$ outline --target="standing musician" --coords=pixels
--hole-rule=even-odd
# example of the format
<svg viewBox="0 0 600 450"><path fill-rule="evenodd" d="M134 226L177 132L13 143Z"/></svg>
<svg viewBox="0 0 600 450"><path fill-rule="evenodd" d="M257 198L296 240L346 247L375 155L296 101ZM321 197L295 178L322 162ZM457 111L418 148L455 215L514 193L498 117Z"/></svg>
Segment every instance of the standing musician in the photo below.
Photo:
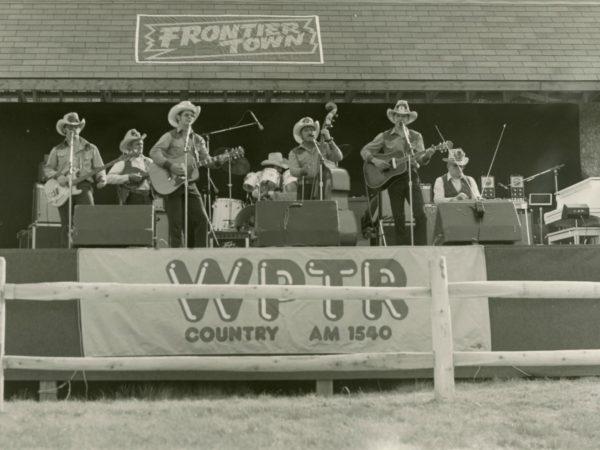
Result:
<svg viewBox="0 0 600 450"><path fill-rule="evenodd" d="M450 149L447 157L442 160L447 162L448 173L437 178L434 185L434 195L433 199L435 204L443 202L470 199L477 200L481 198L479 190L475 180L469 176L465 176L463 169L468 164L469 159L461 148Z"/></svg>
<svg viewBox="0 0 600 450"><path fill-rule="evenodd" d="M193 105L190 101L182 101L171 108L168 114L168 121L174 128L170 131L162 135L150 151L149 155L156 164L169 172L174 176L182 177L186 175L186 169L183 163L173 161L183 157L186 151L185 146L187 141L189 167L194 160L212 167L217 167L217 161L210 159L204 138L193 132L191 127L200 114L201 107ZM206 234L207 218L201 195L195 183L190 181L188 185L188 225L190 232L188 243L188 247L206 247ZM182 247L182 233L184 228L185 192L184 194L185 184L181 184L174 192L165 196L165 207L169 223L169 238L171 247Z"/></svg>
<svg viewBox="0 0 600 450"><path fill-rule="evenodd" d="M110 170L107 177L107 183L117 185L117 192L120 205L127 205L152 204L152 199L151 188L148 179L148 168L152 160L143 154L143 144L146 134L139 133L136 129L130 129L126 134L119 146L121 152L130 156L126 160L117 162Z"/></svg>
<svg viewBox="0 0 600 450"><path fill-rule="evenodd" d="M61 143L52 148L44 168L44 174L47 179L55 178L61 187L65 187L69 185L70 157L70 148L73 144L73 169L74 177L84 175L104 165L101 155L97 147L79 135L86 123L84 119L79 119L78 113L72 112L67 114L56 122L56 131L65 138ZM77 188L83 192L72 196L72 205L94 205L93 190L93 179L89 177L78 184ZM61 243L63 247L68 247L69 206L69 202L64 202L58 209L62 225ZM107 183L105 170L101 170L96 175L96 186L101 190Z"/></svg>
<svg viewBox="0 0 600 450"><path fill-rule="evenodd" d="M323 143L317 143L316 140L319 136L320 128L319 123L308 117L304 117L293 126L293 136L298 145L289 152L288 158L291 175L301 180L298 187L298 194L303 199L319 199L319 172L322 162L320 152L325 160L336 162L343 160L343 154L332 138L328 129L322 130ZM323 169L324 199L331 197L331 184L328 180L328 172Z"/></svg>
<svg viewBox="0 0 600 450"><path fill-rule="evenodd" d="M380 133L370 142L363 147L360 153L363 160L373 165L382 172L393 167L390 163L377 157L378 153L385 152L396 152L400 155L416 155L410 158L410 168L400 175L387 187L394 221L396 240L396 245L411 245L410 238L405 231L405 219L404 206L405 200L410 201L409 185L412 180L412 204L415 227L414 240L416 245L426 245L426 216L424 210L424 202L417 170L422 165L428 164L434 151L425 149L422 134L406 127L411 123L415 121L418 115L416 111L411 111L407 102L399 99L393 109L387 108L387 118L394 124L393 128ZM363 230L373 225L373 217L374 211L378 206L374 200L378 192L377 190L368 190L369 206L362 220Z"/></svg>

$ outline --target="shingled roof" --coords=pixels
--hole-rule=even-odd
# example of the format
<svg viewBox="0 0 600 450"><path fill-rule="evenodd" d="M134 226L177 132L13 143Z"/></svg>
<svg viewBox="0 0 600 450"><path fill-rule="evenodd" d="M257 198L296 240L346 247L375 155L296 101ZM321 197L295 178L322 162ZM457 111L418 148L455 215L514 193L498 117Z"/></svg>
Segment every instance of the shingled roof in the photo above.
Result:
<svg viewBox="0 0 600 450"><path fill-rule="evenodd" d="M359 100L374 95L393 96L399 92L423 94L426 101L444 97L445 93L459 94L469 101L483 95L499 94L502 101L518 98L544 102L556 94L560 100L594 101L600 85L600 1L576 2L476 1L308 0L291 1L257 0L183 0L176 2L149 0L104 1L100 0L14 1L0 0L0 92L9 100L90 92L103 93L105 101L112 95L144 95L148 93L203 92L207 95L225 92L232 96L239 92L277 97L296 92L308 98L315 92ZM136 18L138 14L252 15L315 15L319 16L324 64L297 65L275 64L140 64L135 61Z"/></svg>

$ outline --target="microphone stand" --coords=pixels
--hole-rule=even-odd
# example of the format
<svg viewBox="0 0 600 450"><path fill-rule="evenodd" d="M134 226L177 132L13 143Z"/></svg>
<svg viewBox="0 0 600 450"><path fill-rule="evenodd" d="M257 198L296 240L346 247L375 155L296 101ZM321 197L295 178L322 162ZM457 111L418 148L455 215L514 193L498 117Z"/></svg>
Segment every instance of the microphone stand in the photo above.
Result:
<svg viewBox="0 0 600 450"><path fill-rule="evenodd" d="M73 192L72 194L73 186L73 176L74 172L73 168L74 158L74 138L75 132L71 131L70 137L69 154L69 168L68 187L69 191L68 206L68 249L72 248L73 244L72 227L73 201Z"/></svg>
<svg viewBox="0 0 600 450"><path fill-rule="evenodd" d="M409 219L410 223L410 228L411 246L414 246L414 225L413 196L413 192L412 188L413 184L412 179L412 158L413 154L412 145L408 134L408 130L403 121L402 126L405 136L406 141L409 147L408 158L408 168L409 190L409 211L410 215ZM404 209L404 204L400 206ZM404 227L404 224L400 224L400 226Z"/></svg>
<svg viewBox="0 0 600 450"><path fill-rule="evenodd" d="M188 147L190 135L192 133L192 129L191 124L187 127L186 136L184 147L184 248L188 248L188 213L189 215L188 206L189 199L188 188L189 184L188 169L188 155L189 151Z"/></svg>
<svg viewBox="0 0 600 450"><path fill-rule="evenodd" d="M566 164L561 164L552 167L543 171L530 176L523 179L524 182L528 182L533 180L538 177L551 171L553 171L554 175L554 180L555 190L554 195L556 196L558 189L558 170ZM539 205L539 221L540 235L539 233L540 240L540 244L543 244L543 207Z"/></svg>
<svg viewBox="0 0 600 450"><path fill-rule="evenodd" d="M323 176L323 171L324 157L321 151L320 150L317 142L316 139L313 139L313 143L315 146L317 153L319 156L320 161L319 162L319 200L323 200L324 189Z"/></svg>

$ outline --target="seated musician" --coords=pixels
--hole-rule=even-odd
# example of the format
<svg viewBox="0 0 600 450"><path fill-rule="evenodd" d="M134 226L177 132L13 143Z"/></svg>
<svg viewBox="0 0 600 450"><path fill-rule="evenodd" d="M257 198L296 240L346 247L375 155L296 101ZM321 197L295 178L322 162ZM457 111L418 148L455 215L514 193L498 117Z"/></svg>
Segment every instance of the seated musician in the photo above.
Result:
<svg viewBox="0 0 600 450"><path fill-rule="evenodd" d="M120 205L152 204L152 198L150 184L148 180L148 168L152 160L143 154L143 142L147 134L141 134L135 129L130 129L126 134L119 146L121 152L130 156L126 160L117 162L111 169L107 176L107 183L117 185L117 192Z"/></svg>
<svg viewBox="0 0 600 450"><path fill-rule="evenodd" d="M256 186L252 193L253 197L258 200L265 199L276 199L279 193L286 192L296 192L297 185L295 177L290 175L289 164L280 152L273 152L269 154L267 159L261 162L261 166L266 167L257 174L260 181Z"/></svg>
<svg viewBox="0 0 600 450"><path fill-rule="evenodd" d="M183 163L185 156L187 142L188 162L188 167L192 166L195 158L201 163L210 167L216 167L218 162L210 157L203 137L193 132L192 126L200 114L201 107L193 105L190 101L182 101L171 108L168 114L168 122L174 129L162 135L150 151L149 155L156 164L177 177L183 177L187 174ZM188 247L206 247L206 231L207 221L206 212L200 192L195 182L189 181L188 186ZM184 228L184 222L185 184L181 184L175 191L165 197L165 207L169 223L169 238L171 247L181 247L183 242L182 235Z"/></svg>
<svg viewBox="0 0 600 450"><path fill-rule="evenodd" d="M73 148L73 178L80 176L104 165L100 152L96 146L79 135L85 126L85 119L79 119L78 113L72 111L57 121L56 128L57 132L65 138L61 143L52 148L44 168L44 174L47 179L55 178L61 187L68 186L70 152L71 144ZM72 205L94 205L93 190L93 179L90 177L79 183L76 187L83 192L72 196ZM62 228L61 243L64 248L68 246L69 201L58 207ZM106 185L106 170L101 170L96 175L96 186L100 189Z"/></svg>
<svg viewBox="0 0 600 450"><path fill-rule="evenodd" d="M293 136L298 145L290 151L288 156L290 171L291 175L301 180L298 187L298 194L301 199L320 199L319 184L319 169L321 161L321 157L319 151L326 160L334 162L340 162L343 158L343 154L332 138L328 129L323 130L321 134L324 140L322 144L317 142L319 135L320 128L319 123L308 117L304 117L295 124L293 128ZM330 190L331 186L327 181L327 171L323 170L324 191L323 198L325 199L329 198L331 194Z"/></svg>
<svg viewBox="0 0 600 450"><path fill-rule="evenodd" d="M434 185L434 203L437 203L460 200L479 200L481 197L477 184L473 178L464 174L464 167L468 164L469 159L461 148L450 149L447 157L442 160L447 162L448 173L437 178Z"/></svg>

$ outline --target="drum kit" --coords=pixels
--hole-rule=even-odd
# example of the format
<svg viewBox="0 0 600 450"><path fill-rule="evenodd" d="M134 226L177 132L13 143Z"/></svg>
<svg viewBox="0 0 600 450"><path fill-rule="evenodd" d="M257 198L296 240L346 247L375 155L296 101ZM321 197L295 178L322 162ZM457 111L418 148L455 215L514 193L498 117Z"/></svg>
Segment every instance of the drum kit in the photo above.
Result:
<svg viewBox="0 0 600 450"><path fill-rule="evenodd" d="M229 196L225 198L216 198L212 205L213 210L211 223L214 231L225 232L233 232L247 226L249 220L254 214L254 204L259 201L274 200L281 193L295 193L297 188L297 178L292 176L289 169L282 172L273 167L266 167L262 170L254 172L250 171L250 165L246 158L239 158L222 167L229 173ZM245 175L243 181L242 188L246 193L246 201L232 198L232 190L231 175Z"/></svg>

